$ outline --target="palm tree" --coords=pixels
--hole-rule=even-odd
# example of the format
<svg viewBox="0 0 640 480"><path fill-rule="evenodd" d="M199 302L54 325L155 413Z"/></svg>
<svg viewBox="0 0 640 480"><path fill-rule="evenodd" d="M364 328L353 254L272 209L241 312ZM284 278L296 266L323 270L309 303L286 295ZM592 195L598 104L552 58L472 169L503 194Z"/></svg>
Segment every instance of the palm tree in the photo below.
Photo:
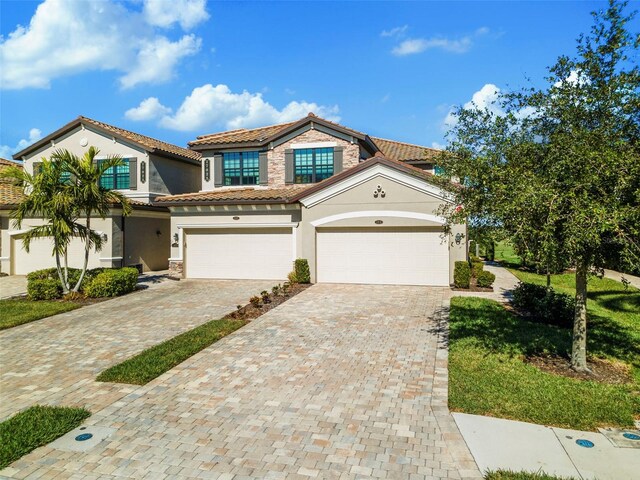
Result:
<svg viewBox="0 0 640 480"><path fill-rule="evenodd" d="M84 225L80 224L76 226L77 235L85 242L85 253L83 267L78 281L72 290L77 293L81 285L87 270L89 257L91 249L98 251L102 248L102 238L91 227L91 220L93 216L98 216L103 219L109 214L109 210L115 205L121 205L124 215L129 215L132 209L128 199L119 192L100 186L100 177L109 169L122 165L123 159L119 156L110 156L98 162L96 158L100 150L92 146L81 158L66 150L57 150L51 155L51 160L60 165L62 169L70 175L68 189L78 215L84 217Z"/></svg>
<svg viewBox="0 0 640 480"><path fill-rule="evenodd" d="M67 249L76 232L76 216L74 201L70 191L63 183L63 172L62 165L43 158L38 173L33 175L20 168L11 167L2 171L1 176L13 180L14 185L22 187L27 195L10 214L18 229L22 228L22 224L26 218L43 218L48 223L30 228L22 238L24 248L28 253L32 240L39 238L51 238L53 242L53 254L56 260L57 272L65 294L69 292L68 275ZM64 259L64 270L60 259Z"/></svg>

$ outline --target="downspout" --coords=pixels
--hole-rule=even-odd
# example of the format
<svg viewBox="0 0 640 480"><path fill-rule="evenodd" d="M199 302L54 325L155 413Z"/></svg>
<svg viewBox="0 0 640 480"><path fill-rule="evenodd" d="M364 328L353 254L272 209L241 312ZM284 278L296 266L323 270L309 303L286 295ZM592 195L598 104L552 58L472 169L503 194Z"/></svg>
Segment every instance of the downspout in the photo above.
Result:
<svg viewBox="0 0 640 480"><path fill-rule="evenodd" d="M122 256L120 268L121 266L121 268L125 266L126 256L126 243L125 230L126 218L123 213L122 217L122 227L121 231L122 245Z"/></svg>

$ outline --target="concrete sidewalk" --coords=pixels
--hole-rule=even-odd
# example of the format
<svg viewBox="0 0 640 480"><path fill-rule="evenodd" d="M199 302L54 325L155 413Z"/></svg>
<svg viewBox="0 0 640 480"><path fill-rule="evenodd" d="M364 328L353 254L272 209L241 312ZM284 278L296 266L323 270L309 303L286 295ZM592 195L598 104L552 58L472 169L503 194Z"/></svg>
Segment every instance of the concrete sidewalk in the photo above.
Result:
<svg viewBox="0 0 640 480"><path fill-rule="evenodd" d="M604 434L556 428L522 422L468 414L452 413L454 418L478 466L482 472L501 469L517 471L542 472L552 475L577 479L617 480L637 478L640 471L640 441L636 441L639 448L621 448L616 446ZM588 440L594 445L590 448L580 446L576 440ZM640 432L628 430L636 434Z"/></svg>
<svg viewBox="0 0 640 480"><path fill-rule="evenodd" d="M640 289L640 277L627 274L619 272L612 270L604 269L604 277L612 279L618 281L622 281L623 277L627 281L628 281L630 285L636 288Z"/></svg>

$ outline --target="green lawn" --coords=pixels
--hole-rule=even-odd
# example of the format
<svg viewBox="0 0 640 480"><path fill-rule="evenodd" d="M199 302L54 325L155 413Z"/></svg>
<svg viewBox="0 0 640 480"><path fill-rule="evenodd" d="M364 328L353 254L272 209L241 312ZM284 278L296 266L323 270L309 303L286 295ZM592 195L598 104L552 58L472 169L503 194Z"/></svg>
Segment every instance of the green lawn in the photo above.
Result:
<svg viewBox="0 0 640 480"><path fill-rule="evenodd" d="M516 472L504 470L490 471L485 476L485 480L574 480L573 478L567 477L559 477L542 473Z"/></svg>
<svg viewBox="0 0 640 480"><path fill-rule="evenodd" d="M16 460L35 449L52 441L80 425L84 420L90 416L90 412L80 408L41 406L33 406L0 423L0 469L4 468Z"/></svg>
<svg viewBox="0 0 640 480"><path fill-rule="evenodd" d="M142 385L147 383L179 364L188 358L246 324L244 320L222 319L208 322L173 338L148 349L133 357L104 371L97 377L97 381L122 383Z"/></svg>
<svg viewBox="0 0 640 480"><path fill-rule="evenodd" d="M588 299L587 303L588 315L587 341L589 354L602 358L616 359L632 365L635 379L640 387L640 291L630 285L627 290L621 282L606 278L590 277L588 284ZM571 273L552 275L551 284L556 291L568 294L575 295L575 275ZM521 281L546 285L546 276L517 270L511 270Z"/></svg>
<svg viewBox="0 0 640 480"><path fill-rule="evenodd" d="M449 362L449 403L451 410L582 430L594 430L599 426L632 427L634 415L640 417L640 398L637 394L638 385L614 385L578 380L543 372L535 367L523 362L523 356L530 354L549 354L568 355L571 343L571 331L537 323L528 322L509 312L499 302L473 297L456 297L451 300ZM609 326L616 329L613 334L600 333L601 351L627 359L637 354L638 344L632 346L629 337L621 332L621 325L610 319ZM616 339L622 341L623 345L617 344ZM592 332L592 338L599 335Z"/></svg>
<svg viewBox="0 0 640 480"><path fill-rule="evenodd" d="M495 249L495 260L501 263L506 266L517 268L522 263L520 258L515 252L512 244L507 241L496 242Z"/></svg>
<svg viewBox="0 0 640 480"><path fill-rule="evenodd" d="M0 300L0 330L9 328L36 320L40 319L79 308L81 306L71 302L49 301L36 301L7 299L5 300Z"/></svg>

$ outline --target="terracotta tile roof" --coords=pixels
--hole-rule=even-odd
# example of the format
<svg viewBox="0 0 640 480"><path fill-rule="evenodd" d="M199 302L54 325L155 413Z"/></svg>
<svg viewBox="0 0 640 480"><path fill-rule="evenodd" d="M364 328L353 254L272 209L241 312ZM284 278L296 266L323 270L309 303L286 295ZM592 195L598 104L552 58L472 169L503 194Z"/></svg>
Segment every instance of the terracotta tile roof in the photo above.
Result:
<svg viewBox="0 0 640 480"><path fill-rule="evenodd" d="M390 159L400 161L431 161L440 151L440 150L412 144L374 137L371 137L371 139L385 156Z"/></svg>
<svg viewBox="0 0 640 480"><path fill-rule="evenodd" d="M189 142L189 145L216 144L254 142L262 141L297 122L291 122L252 129L240 129L221 132L206 135L198 136L196 140Z"/></svg>
<svg viewBox="0 0 640 480"><path fill-rule="evenodd" d="M0 182L0 206L13 206L18 204L25 196L22 188L14 185L8 182Z"/></svg>
<svg viewBox="0 0 640 480"><path fill-rule="evenodd" d="M3 158L0 158L0 172L12 166L19 167L17 168L22 168L22 165L16 162L11 161ZM0 177L0 184L5 183L11 183L12 181L11 179L5 178Z"/></svg>
<svg viewBox="0 0 640 480"><path fill-rule="evenodd" d="M314 113L310 113L306 116L297 121L250 129L240 129L199 136L193 141L189 142L189 146L208 145L214 145L236 143L260 143L272 138L285 131L290 128L295 129L298 125L302 125L309 121L313 121L348 132L356 136L364 138L365 134L331 121L318 117Z"/></svg>
<svg viewBox="0 0 640 480"><path fill-rule="evenodd" d="M59 129L14 155L14 158L19 158L31 151L35 150L46 144L51 140L82 124L90 125L116 137L129 141L151 152L156 151L184 159L199 161L201 157L200 153L149 137L82 116L80 116Z"/></svg>
<svg viewBox="0 0 640 480"><path fill-rule="evenodd" d="M311 186L309 185L296 185L294 186L288 186L268 188L261 187L219 188L213 191L174 195L156 198L155 202L160 205L201 204L270 203L288 203L289 199L297 195Z"/></svg>

